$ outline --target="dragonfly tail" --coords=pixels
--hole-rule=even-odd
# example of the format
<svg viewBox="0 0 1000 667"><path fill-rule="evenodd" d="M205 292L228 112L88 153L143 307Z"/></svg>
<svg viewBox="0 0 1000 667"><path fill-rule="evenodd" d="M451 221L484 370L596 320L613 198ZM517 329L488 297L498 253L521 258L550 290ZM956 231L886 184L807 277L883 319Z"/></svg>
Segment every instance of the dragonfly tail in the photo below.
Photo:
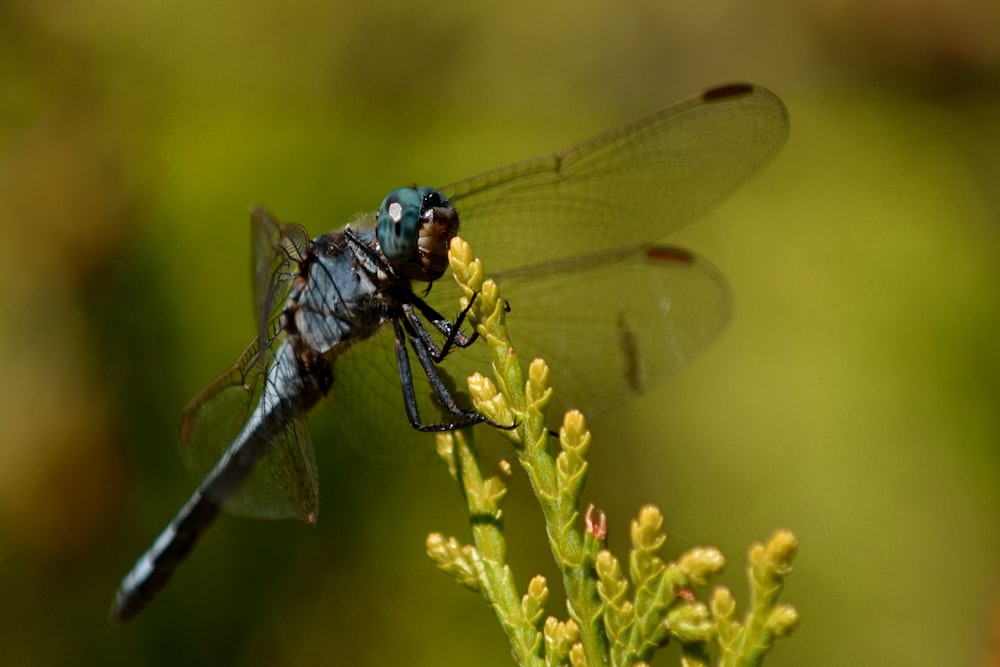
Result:
<svg viewBox="0 0 1000 667"><path fill-rule="evenodd" d="M179 565L183 562L207 527L211 525L220 512L220 507L199 491L195 493L146 553L141 556L132 569L124 578L116 595L110 614L111 620L116 623L124 623L135 617L155 596L166 584Z"/></svg>

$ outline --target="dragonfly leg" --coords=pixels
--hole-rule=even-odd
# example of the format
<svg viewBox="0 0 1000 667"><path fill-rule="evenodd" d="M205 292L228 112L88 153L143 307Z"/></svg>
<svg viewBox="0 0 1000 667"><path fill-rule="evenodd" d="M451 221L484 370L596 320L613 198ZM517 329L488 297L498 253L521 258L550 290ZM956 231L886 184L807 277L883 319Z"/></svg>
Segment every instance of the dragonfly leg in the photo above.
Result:
<svg viewBox="0 0 1000 667"><path fill-rule="evenodd" d="M393 319L395 334L395 348L406 412L411 425L417 430L427 432L439 432L459 429L481 423L497 426L478 412L463 409L457 403L444 383L427 348L415 331L398 319ZM413 378L406 346L408 339L439 401L446 410L458 418L454 423L425 424L421 421L413 382Z"/></svg>
<svg viewBox="0 0 1000 667"><path fill-rule="evenodd" d="M420 334L428 344L429 349L433 351L435 362L439 363L453 346L464 348L470 346L478 337L478 332L468 336L461 332L460 328L477 296L473 296L454 322L443 316L418 296L408 289L405 294L398 295L409 318L414 321L412 306L415 306L434 328L447 337L440 351L431 340L422 324L418 325ZM387 263L384 257L366 243L351 228L344 229L345 237L350 240L357 252L362 263L373 272L378 271L394 275L394 268ZM430 292L430 284L425 293L425 297Z"/></svg>
<svg viewBox="0 0 1000 667"><path fill-rule="evenodd" d="M412 304L404 303L401 308L406 324L409 337L418 337L435 364L440 363L447 357L453 347L465 348L470 346L478 337L478 333L474 333L471 337L464 334L459 330L471 304L461 312L454 323L443 318L423 303L429 313L421 312L438 331L447 336L440 348L431 335L429 330L414 310ZM432 315L438 318L432 320Z"/></svg>
<svg viewBox="0 0 1000 667"><path fill-rule="evenodd" d="M473 344L479 337L479 333L474 331L472 335L468 336L461 332L461 327L479 293L475 293L453 322L444 317L420 298L414 296L410 302L402 304L404 312L430 350L435 363L440 363L447 355L452 347L466 348ZM433 327L446 337L440 350L427 333L426 329L413 312L414 305Z"/></svg>
<svg viewBox="0 0 1000 667"><path fill-rule="evenodd" d="M442 334L446 336L446 340L440 351L426 333L426 327L419 325L420 332L435 358L435 362L439 363L453 346L464 348L470 346L479 336L475 331L470 337L459 331L477 295L473 296L454 322L443 316L410 290L403 295L399 295L408 316L412 319L412 306L416 307L425 318ZM384 257L366 243L352 229L348 228L343 231L359 254L359 259L373 272L378 271L394 275L394 270ZM431 286L429 284L423 295L428 295Z"/></svg>

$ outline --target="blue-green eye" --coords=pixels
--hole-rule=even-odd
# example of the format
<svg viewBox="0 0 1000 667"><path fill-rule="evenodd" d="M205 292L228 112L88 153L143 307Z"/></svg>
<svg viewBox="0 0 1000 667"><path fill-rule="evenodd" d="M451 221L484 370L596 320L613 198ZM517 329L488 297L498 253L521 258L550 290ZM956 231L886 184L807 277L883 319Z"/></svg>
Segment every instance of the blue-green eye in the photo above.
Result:
<svg viewBox="0 0 1000 667"><path fill-rule="evenodd" d="M376 232L382 251L391 264L395 266L406 262L413 256L417 244L420 221L425 193L416 188L400 188L389 193L383 201L378 211Z"/></svg>

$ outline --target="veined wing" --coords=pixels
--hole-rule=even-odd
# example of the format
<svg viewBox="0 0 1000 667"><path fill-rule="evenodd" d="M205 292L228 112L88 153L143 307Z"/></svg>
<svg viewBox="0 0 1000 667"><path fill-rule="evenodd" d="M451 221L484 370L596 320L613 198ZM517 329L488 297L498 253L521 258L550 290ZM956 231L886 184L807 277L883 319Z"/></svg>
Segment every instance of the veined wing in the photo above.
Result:
<svg viewBox="0 0 1000 667"><path fill-rule="evenodd" d="M462 215L460 232L500 285L513 310L507 324L524 360L540 355L552 365L554 386L566 394L552 408L578 407L593 415L642 392L695 357L718 335L730 316L729 296L723 277L708 262L680 249L648 245L696 219L742 184L775 155L788 137L788 114L781 100L767 89L750 84L732 84L703 91L562 152L492 171L442 188ZM435 286L434 305L441 306L455 291Z"/></svg>
<svg viewBox="0 0 1000 667"><path fill-rule="evenodd" d="M267 210L259 206L253 208L251 214L251 259L255 322L257 330L257 349L262 355L259 360L262 366L267 364L266 352L273 350L272 339L279 330L276 324L279 314L285 307L295 270L308 251L310 241L307 230L300 225L292 223L281 223Z"/></svg>
<svg viewBox="0 0 1000 667"><path fill-rule="evenodd" d="M710 263L684 250L663 246L643 246L591 255L586 262L573 262L567 267L555 262L530 270L497 275L502 294L512 307L506 323L523 364L539 356L549 363L555 395L551 406L554 418L567 409L576 407L592 417L645 391L702 352L723 330L731 310L726 282ZM405 416L392 349L392 332L387 327L381 335L359 344L338 361L337 382L332 400L345 435L364 454L373 460L394 462L424 460L433 455L432 438L411 428ZM439 367L451 378L463 407L472 407L467 397L466 378L475 371L489 375L491 369L486 345L476 344L466 349L455 349ZM424 422L447 421L446 415L435 405L423 374L413 373Z"/></svg>
<svg viewBox="0 0 1000 667"><path fill-rule="evenodd" d="M373 338L360 342L337 361L335 385L330 398L337 422L348 441L368 459L382 463L408 463L430 460L435 456L434 439L430 434L415 430L407 419L394 350L393 326L385 324ZM474 369L486 373L490 370L485 346L477 344L465 349L454 349L446 360L437 368L461 407L472 410L471 398L467 396L466 378ZM412 351L408 347L413 383L421 419L426 424L454 422L455 418L440 406L426 377ZM445 314L455 314L453 309Z"/></svg>
<svg viewBox="0 0 1000 667"><path fill-rule="evenodd" d="M550 368L552 385L556 390L551 407L555 416L570 408L578 408L591 417L640 394L691 361L715 340L728 322L730 311L729 291L722 275L707 261L685 250L666 246L642 246L591 255L585 262L572 262L570 267L558 267L558 263L533 270L496 275L502 293L512 307L507 319L508 330L522 362L544 357Z"/></svg>
<svg viewBox="0 0 1000 667"><path fill-rule="evenodd" d="M267 452L256 464L249 478L232 496L212 499L228 512L243 516L274 519L295 518L314 523L319 507L319 491L318 474L309 432L303 417L272 428L267 437L272 443ZM267 387L266 374L259 364L256 343L252 343L232 368L218 377L191 400L182 413L180 433L180 449L185 465L194 478L200 480L217 464L243 428Z"/></svg>
<svg viewBox="0 0 1000 667"><path fill-rule="evenodd" d="M770 91L750 83L716 87L670 105L567 150L488 172L441 188L458 210L462 223L460 232L495 275L528 263L533 264L655 241L691 222L736 189L779 151L788 134L788 114L782 102Z"/></svg>
<svg viewBox="0 0 1000 667"><path fill-rule="evenodd" d="M578 407L592 416L639 393L689 361L715 338L729 318L729 297L723 278L709 263L685 251L645 245L689 223L741 185L779 150L788 135L788 111L772 92L751 84L732 84L694 95L568 150L505 167L441 188L461 213L461 232L497 279L513 310L507 324L524 360L541 355L552 365L554 385L563 392L553 408ZM408 428L396 386L385 380L395 374L390 348L368 343L340 361L336 395L350 440L365 441L362 450L391 453L415 451L427 437ZM462 388L469 370L489 370L481 345L455 351L442 365ZM446 278L436 282L428 301L445 315L456 310L457 292ZM375 430L365 429L359 415L379 415Z"/></svg>
<svg viewBox="0 0 1000 667"><path fill-rule="evenodd" d="M206 387L186 406L181 418L180 449L186 466L195 479L200 479L213 468L243 428L267 387L267 375L275 360L275 353L284 339L279 316L285 305L297 265L308 251L309 237L301 225L282 223L265 209L258 207L252 210L252 275L257 338L240 357L236 364ZM274 442L239 491L230 497L214 499L228 512L260 518L297 518L314 521L318 511L318 479L311 441L303 417L276 427L266 436Z"/></svg>

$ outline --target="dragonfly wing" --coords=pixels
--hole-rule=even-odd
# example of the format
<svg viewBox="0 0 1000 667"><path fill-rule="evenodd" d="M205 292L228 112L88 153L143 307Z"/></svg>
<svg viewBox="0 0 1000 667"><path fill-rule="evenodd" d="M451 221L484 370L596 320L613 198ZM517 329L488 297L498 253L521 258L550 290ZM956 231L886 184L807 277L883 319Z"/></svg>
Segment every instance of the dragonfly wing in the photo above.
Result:
<svg viewBox="0 0 1000 667"><path fill-rule="evenodd" d="M509 332L523 363L540 356L550 365L552 386L557 390L552 407L555 415L569 408L579 408L592 417L647 390L694 358L718 336L728 320L730 309L729 292L723 277L710 263L684 250L663 246L644 246L582 258L573 266L552 267L552 273L522 272L496 276L503 294L512 307L507 319Z"/></svg>
<svg viewBox="0 0 1000 667"><path fill-rule="evenodd" d="M283 338L280 319L298 265L309 250L309 236L301 225L283 223L261 206L251 211L251 264L257 337L233 367L217 378L190 401L182 414L180 440L182 457L190 473L197 479L204 477L218 462L244 426L261 397L268 369L274 362L274 353ZM271 437L273 442L265 456L257 462L249 478L233 496L215 499L225 509L233 514L262 518L298 518L312 521L318 510L318 484L314 455L307 430L301 418L281 426Z"/></svg>
<svg viewBox="0 0 1000 667"><path fill-rule="evenodd" d="M788 115L781 101L765 88L736 83L690 97L570 149L486 173L442 188L462 216L461 232L499 282L514 311L507 321L524 360L543 355L553 367L554 381L566 391L563 407L573 405L595 414L638 393L687 362L716 337L728 318L729 302L724 280L707 262L681 250L645 246L690 222L738 187L778 152L788 133ZM391 327L358 345L337 362L337 390L333 399L345 434L367 455L378 460L425 459L430 437L411 429L403 409ZM440 367L462 391L470 370L489 372L483 344L454 351ZM431 393L421 370L413 363L413 379L424 423L450 421L428 397ZM427 301L445 315L457 308L457 288L443 280L436 283Z"/></svg>
<svg viewBox="0 0 1000 667"><path fill-rule="evenodd" d="M698 356L722 331L730 314L729 290L722 276L709 262L685 250L666 246L640 246L595 254L495 276L512 310L505 319L522 364L540 356L550 365L552 386L556 389L551 411L554 419L568 408L578 408L592 417L645 391ZM403 408L391 329L387 326L373 339L360 343L338 362L334 401L340 425L349 441L371 460L396 463L427 460L433 453L433 438L410 427ZM438 368L449 377L460 404L470 408L465 379L474 371L491 374L487 347L479 341L468 349L454 349ZM448 416L428 397L432 394L420 369L414 363L413 376L424 422L447 422Z"/></svg>
<svg viewBox="0 0 1000 667"><path fill-rule="evenodd" d="M280 330L278 317L285 306L297 265L305 258L310 243L308 233L301 225L280 222L271 212L259 206L251 211L251 259L255 320L257 327L257 350L264 354L272 349L271 343ZM267 359L263 357L259 360L262 366L266 365Z"/></svg>
<svg viewBox="0 0 1000 667"><path fill-rule="evenodd" d="M782 102L769 90L749 84L733 84L694 95L562 152L496 170L441 188L452 200L463 220L460 232L499 283L513 310L507 321L523 360L540 354L552 364L555 382L563 387L567 403L555 407L578 406L593 415L642 391L686 363L718 335L728 318L730 305L724 280L709 263L685 251L648 245L694 220L742 184L778 152L788 135L788 114ZM456 289L439 281L427 301L445 312L455 301Z"/></svg>
<svg viewBox="0 0 1000 667"><path fill-rule="evenodd" d="M335 373L335 389L330 398L336 412L338 423L348 442L367 458L380 463L409 463L427 461L435 456L433 435L415 430L407 419L394 348L394 334L391 326L385 326L371 339L359 343L337 361ZM455 349L438 369L462 407L471 408L471 400L467 395L465 378L473 369L488 370L485 346L475 344L476 350ZM412 352L408 349L412 379L422 422L426 424L454 422L455 417L447 413L436 400L425 375ZM478 364L461 358L478 351Z"/></svg>
<svg viewBox="0 0 1000 667"><path fill-rule="evenodd" d="M518 266L526 256L538 263L655 241L695 219L742 184L778 152L788 134L788 114L782 102L769 90L749 84L732 84L689 97L565 151L506 167L440 188L451 199L462 219L461 234L496 274Z"/></svg>
<svg viewBox="0 0 1000 667"><path fill-rule="evenodd" d="M250 476L237 492L230 497L214 499L228 512L243 516L274 519L295 518L313 522L318 513L319 497L318 475L312 445L304 418L289 421L271 435L272 443L267 452L256 464ZM183 461L194 478L201 479L217 464L241 430L261 397L265 375L260 366L256 342L248 347L235 366L217 378L190 401L182 414L179 442Z"/></svg>

